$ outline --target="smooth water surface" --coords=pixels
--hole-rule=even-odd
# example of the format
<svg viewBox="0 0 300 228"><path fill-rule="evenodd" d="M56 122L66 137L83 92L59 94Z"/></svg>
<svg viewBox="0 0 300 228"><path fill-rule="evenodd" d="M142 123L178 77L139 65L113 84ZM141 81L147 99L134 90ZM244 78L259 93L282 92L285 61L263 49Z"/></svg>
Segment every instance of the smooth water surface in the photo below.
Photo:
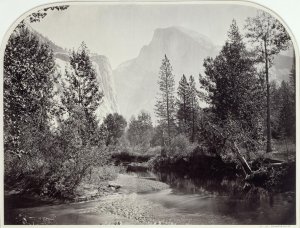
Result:
<svg viewBox="0 0 300 228"><path fill-rule="evenodd" d="M5 199L5 212L7 224L15 223L15 217L26 215L27 219L33 218L31 223L40 224L151 224L157 223L176 224L295 224L295 194L291 192L276 194L272 194L261 188L245 186L243 182L239 180L229 180L225 179L215 180L208 180L179 176L173 173L160 173L144 172L142 173L134 173L123 175L119 178L133 178L136 183L144 179L164 182L170 186L166 189L157 191L138 192L126 191L125 187L113 195L96 200L87 202L52 205L48 203L41 203L23 198L11 197Z"/></svg>

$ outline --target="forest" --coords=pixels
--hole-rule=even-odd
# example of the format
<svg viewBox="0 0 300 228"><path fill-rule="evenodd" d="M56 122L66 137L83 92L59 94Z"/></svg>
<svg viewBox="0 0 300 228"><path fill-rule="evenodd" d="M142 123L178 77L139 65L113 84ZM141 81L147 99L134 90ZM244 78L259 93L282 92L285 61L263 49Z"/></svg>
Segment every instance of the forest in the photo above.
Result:
<svg viewBox="0 0 300 228"><path fill-rule="evenodd" d="M139 114L127 120L119 113L108 114L103 120L96 117L95 112L101 105L104 96L99 86L89 49L84 42L78 47L69 52L69 66L63 74L57 73L53 52L49 44L41 42L39 38L30 28L30 23L37 23L47 16L48 10L68 10L68 6L60 6L30 15L15 28L6 45L4 59L4 180L6 193L14 191L22 195L27 194L46 199L58 199L66 202L78 200L78 192L90 185L97 186L97 197L101 196L110 181L115 180L119 174L128 171L150 171L173 172L198 178L217 179L222 177L241 178L244 188L247 186L248 192L258 187L271 192L295 191L296 125L296 84L295 53L293 66L289 74L289 81L283 81L279 84L270 80L271 68L274 64L274 58L280 53L292 47L292 41L284 26L275 18L264 12L258 12L257 16L248 18L240 29L235 20L228 26L227 39L217 56L203 59L204 74L195 75L182 75L178 84L175 83L172 64L167 55L161 57L161 66L156 75L159 89L156 100L155 110L157 121L153 121L147 110L141 110ZM110 184L110 188L122 188L122 186ZM207 103L204 107L200 105L201 101Z"/></svg>

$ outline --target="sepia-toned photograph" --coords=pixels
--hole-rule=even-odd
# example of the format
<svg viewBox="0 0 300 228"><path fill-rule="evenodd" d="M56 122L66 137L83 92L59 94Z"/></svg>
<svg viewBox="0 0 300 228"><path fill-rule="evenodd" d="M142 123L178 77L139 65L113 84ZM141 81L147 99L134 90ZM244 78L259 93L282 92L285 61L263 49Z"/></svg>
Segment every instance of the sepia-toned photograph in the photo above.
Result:
<svg viewBox="0 0 300 228"><path fill-rule="evenodd" d="M217 3L200 2L125 2L76 2L54 3L37 7L22 15L11 27L2 43L1 55L3 96L3 208L5 225L296 225L296 183L296 80L296 69L299 53L290 30L276 14L257 5L240 2L221 2Z"/></svg>

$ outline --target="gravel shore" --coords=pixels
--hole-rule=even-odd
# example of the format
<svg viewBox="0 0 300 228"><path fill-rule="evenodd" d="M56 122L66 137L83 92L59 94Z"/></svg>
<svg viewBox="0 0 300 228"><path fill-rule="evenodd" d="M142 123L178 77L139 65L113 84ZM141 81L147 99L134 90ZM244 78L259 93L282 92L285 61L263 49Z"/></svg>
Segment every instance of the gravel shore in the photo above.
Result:
<svg viewBox="0 0 300 228"><path fill-rule="evenodd" d="M104 224L108 225L123 224L170 224L170 220L158 221L157 216L163 213L164 208L159 204L150 201L144 198L143 195L137 193L157 192L161 190L169 189L168 185L161 182L140 178L130 175L120 174L117 179L108 183L108 186L99 186L101 187L98 192L91 191L94 186L86 186L82 188L82 195L78 202L54 205L46 205L34 207L17 209L13 211L14 215L18 217L16 222L23 224L88 224Z"/></svg>
<svg viewBox="0 0 300 228"><path fill-rule="evenodd" d="M121 192L140 193L144 193L162 190L169 188L170 187L166 184L162 182L146 179L142 178L138 178L134 176L124 174L120 174L115 181L109 183L121 186L120 190Z"/></svg>

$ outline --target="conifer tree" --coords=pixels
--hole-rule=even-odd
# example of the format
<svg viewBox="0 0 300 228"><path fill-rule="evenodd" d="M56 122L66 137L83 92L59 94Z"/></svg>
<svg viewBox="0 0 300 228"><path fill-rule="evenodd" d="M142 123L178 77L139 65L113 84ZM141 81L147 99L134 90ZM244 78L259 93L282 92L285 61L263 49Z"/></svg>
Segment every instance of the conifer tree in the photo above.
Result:
<svg viewBox="0 0 300 228"><path fill-rule="evenodd" d="M285 139L283 140L290 139L295 140L295 112L294 93L293 88L288 82L282 81L281 85L277 88L275 83L270 83L270 94L271 108L272 116L271 114L272 128L272 136L277 139Z"/></svg>
<svg viewBox="0 0 300 228"><path fill-rule="evenodd" d="M197 91L195 81L193 76L191 75L189 79L188 87L188 91L189 97L188 95L189 103L189 122L190 134L190 138L193 143L195 139L197 120L197 119L199 107L197 96Z"/></svg>
<svg viewBox="0 0 300 228"><path fill-rule="evenodd" d="M295 56L295 52L293 55L293 63L292 68L290 74L290 79L291 95L291 99L292 111L290 115L291 115L292 120L292 124L291 128L292 132L292 137L295 143L296 139L296 74L295 63L296 65Z"/></svg>
<svg viewBox="0 0 300 228"><path fill-rule="evenodd" d="M175 122L176 116L176 108L175 89L175 85L174 76L172 71L172 67L169 60L166 55L165 55L160 68L159 77L159 81L158 81L160 93L156 103L156 114L158 118L160 123L164 128L167 134L168 139L167 144L169 145L171 141L172 136L176 126Z"/></svg>
<svg viewBox="0 0 300 228"><path fill-rule="evenodd" d="M238 29L237 23L233 20L228 33L228 38L225 44L222 48L219 54L215 59L211 58L207 58L204 62L205 72L205 76L200 75L200 88L202 89L201 94L211 106L212 111L219 122L223 125L227 122L232 120L242 126L235 129L237 130L241 128L249 132L249 140L258 138L261 134L261 110L262 108L261 85L254 67L254 63L250 57L250 55L246 48Z"/></svg>
<svg viewBox="0 0 300 228"><path fill-rule="evenodd" d="M177 91L178 98L177 101L178 110L177 112L177 116L179 128L180 131L186 134L188 134L188 130L189 112L189 107L190 109L189 100L189 85L185 75L184 74L179 82L179 85Z"/></svg>
<svg viewBox="0 0 300 228"><path fill-rule="evenodd" d="M63 93L62 102L68 114L71 115L81 110L84 112L84 116L89 124L85 126L85 130L82 130L82 133L85 144L90 138L97 127L95 116L95 111L99 106L103 95L99 88L99 84L96 76L96 72L91 62L89 52L84 42L83 42L77 51L73 51L70 57L70 62L71 70L66 70L66 82L64 85L64 89Z"/></svg>
<svg viewBox="0 0 300 228"><path fill-rule="evenodd" d="M292 90L294 94L295 97L296 93L295 95L296 91L296 74L295 63L296 65L295 51L293 54L293 63L292 68L290 72L290 76L289 74L290 78L289 81L292 88Z"/></svg>
<svg viewBox="0 0 300 228"><path fill-rule="evenodd" d="M266 85L267 115L266 113L267 121L267 145L266 152L272 152L271 141L271 135L270 102L270 95L269 70L273 64L274 57L281 52L279 51L285 50L289 48L290 37L286 31L283 25L275 18L269 14L263 11L258 11L256 16L252 18L248 17L246 26L247 32L246 36L250 41L254 50L257 55L257 61L263 63L264 67Z"/></svg>
<svg viewBox="0 0 300 228"><path fill-rule="evenodd" d="M280 106L279 124L280 122L279 130L281 133L283 137L294 137L295 135L295 115L294 111L295 107L293 104L293 92L291 86L286 82L284 81L283 80L279 89L281 108Z"/></svg>

